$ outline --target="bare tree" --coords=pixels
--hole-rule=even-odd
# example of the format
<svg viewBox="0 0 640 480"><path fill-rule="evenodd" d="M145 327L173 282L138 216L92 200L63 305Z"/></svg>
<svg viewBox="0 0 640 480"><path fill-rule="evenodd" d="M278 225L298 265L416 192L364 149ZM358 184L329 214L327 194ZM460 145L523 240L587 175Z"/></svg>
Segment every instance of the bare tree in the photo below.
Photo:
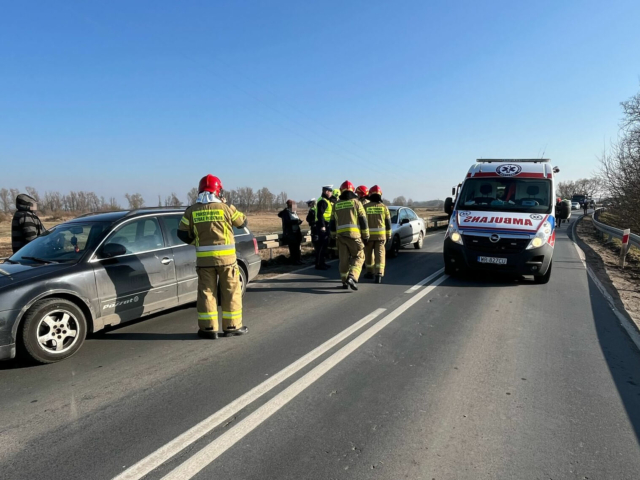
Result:
<svg viewBox="0 0 640 480"><path fill-rule="evenodd" d="M237 189L237 200L236 200L238 204L244 211L249 212L255 201L255 195L251 187L242 187Z"/></svg>
<svg viewBox="0 0 640 480"><path fill-rule="evenodd" d="M188 205L192 205L195 204L198 196L198 188L194 187L187 193L187 201Z"/></svg>
<svg viewBox="0 0 640 480"><path fill-rule="evenodd" d="M1 190L0 188L0 207L5 214L9 213L11 208L12 202L10 195L10 191L6 188L2 188Z"/></svg>
<svg viewBox="0 0 640 480"><path fill-rule="evenodd" d="M258 210L265 211L272 210L273 206L276 196L270 192L267 187L264 187L256 192L256 202Z"/></svg>
<svg viewBox="0 0 640 480"><path fill-rule="evenodd" d="M134 209L138 209L143 207L145 202L141 194L137 193L133 194L125 193L125 197L127 200L129 205L129 209L134 210Z"/></svg>
<svg viewBox="0 0 640 480"><path fill-rule="evenodd" d="M406 204L406 200L404 196L400 196L395 198L394 199L392 203L394 204L392 205L403 206Z"/></svg>
<svg viewBox="0 0 640 480"><path fill-rule="evenodd" d="M165 198L165 206L170 207L178 207L182 205L182 203L175 193L172 192L170 195Z"/></svg>
<svg viewBox="0 0 640 480"><path fill-rule="evenodd" d="M617 219L619 226L630 229L636 232L640 231L640 92L627 101L621 103L624 115L621 125L621 130L618 139L612 143L609 152L604 152L600 159L602 176L606 190L615 205L613 212Z"/></svg>

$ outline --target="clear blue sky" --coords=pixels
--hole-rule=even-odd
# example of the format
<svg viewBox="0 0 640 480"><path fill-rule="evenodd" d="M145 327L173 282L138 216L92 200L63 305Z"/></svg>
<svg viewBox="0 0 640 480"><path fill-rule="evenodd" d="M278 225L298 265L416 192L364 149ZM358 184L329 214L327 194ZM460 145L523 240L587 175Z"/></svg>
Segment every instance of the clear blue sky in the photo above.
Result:
<svg viewBox="0 0 640 480"><path fill-rule="evenodd" d="M149 204L156 204L158 195L175 191L182 199L205 173L220 175L226 188L267 186L275 193L283 190L296 200L317 196L321 184L349 179L358 184L380 184L388 197L400 195L420 199L444 198L477 157L537 157L544 151L561 169L561 179L584 177L595 171L603 144L616 136L621 113L619 103L640 91L640 6L637 1L539 1L533 2L425 1L168 1L50 2L4 2L0 19L0 186L21 188L29 184L41 190L88 190L122 199L125 192L141 192Z"/></svg>

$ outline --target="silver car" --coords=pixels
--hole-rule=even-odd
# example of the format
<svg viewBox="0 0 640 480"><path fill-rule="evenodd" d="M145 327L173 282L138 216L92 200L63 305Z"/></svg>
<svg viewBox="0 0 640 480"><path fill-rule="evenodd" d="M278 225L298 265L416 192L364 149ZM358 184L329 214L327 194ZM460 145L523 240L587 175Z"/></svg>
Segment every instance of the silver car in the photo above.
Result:
<svg viewBox="0 0 640 480"><path fill-rule="evenodd" d="M391 241L386 244L386 249L391 257L396 257L401 247L412 244L417 249L422 249L424 238L426 234L426 227L425 223L411 208L399 206L388 206L391 215L392 235Z"/></svg>

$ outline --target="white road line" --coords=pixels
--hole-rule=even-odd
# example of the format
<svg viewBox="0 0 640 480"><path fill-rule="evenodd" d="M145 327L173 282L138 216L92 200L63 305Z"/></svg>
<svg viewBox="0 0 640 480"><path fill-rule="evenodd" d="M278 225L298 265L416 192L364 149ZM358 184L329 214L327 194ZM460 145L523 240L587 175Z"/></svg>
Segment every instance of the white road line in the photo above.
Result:
<svg viewBox="0 0 640 480"><path fill-rule="evenodd" d="M307 354L240 397L160 448L135 464L114 478L114 480L139 480L175 455L207 434L235 413L248 405L318 358L355 332L375 319L387 310L383 308L379 308Z"/></svg>
<svg viewBox="0 0 640 480"><path fill-rule="evenodd" d="M370 339L449 277L445 275L404 303L364 332L359 335L331 356L284 390L221 436L217 438L165 476L162 480L186 480L193 477L275 413L308 387L343 360L350 354Z"/></svg>
<svg viewBox="0 0 640 480"><path fill-rule="evenodd" d="M424 285L429 282L434 278L440 275L444 272L444 267L436 272L418 283L404 292L405 294L409 294L412 293L417 290Z"/></svg>

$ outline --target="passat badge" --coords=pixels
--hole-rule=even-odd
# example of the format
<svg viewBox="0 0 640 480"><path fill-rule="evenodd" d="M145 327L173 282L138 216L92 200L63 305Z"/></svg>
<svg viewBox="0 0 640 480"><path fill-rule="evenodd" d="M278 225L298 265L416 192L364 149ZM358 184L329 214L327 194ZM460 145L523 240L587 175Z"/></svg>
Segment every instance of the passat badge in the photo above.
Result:
<svg viewBox="0 0 640 480"><path fill-rule="evenodd" d="M514 164L505 164L497 167L496 171L498 175L507 177L516 176L521 172L522 168L521 166Z"/></svg>

